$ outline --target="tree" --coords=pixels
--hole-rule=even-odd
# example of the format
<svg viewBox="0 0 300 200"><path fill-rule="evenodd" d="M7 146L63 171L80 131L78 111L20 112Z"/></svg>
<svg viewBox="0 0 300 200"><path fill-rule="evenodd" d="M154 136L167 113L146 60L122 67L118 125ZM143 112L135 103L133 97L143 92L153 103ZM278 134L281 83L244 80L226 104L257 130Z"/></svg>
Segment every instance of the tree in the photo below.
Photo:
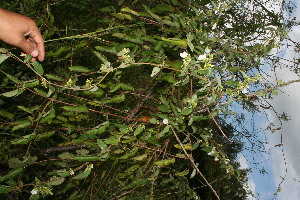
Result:
<svg viewBox="0 0 300 200"><path fill-rule="evenodd" d="M247 13L241 6L249 1L181 1L177 0L165 1L102 1L71 1L25 1L17 5L7 1L6 6L36 16L45 38L48 52L44 63L29 63L30 57L18 57L16 51L8 48L1 48L2 87L3 93L2 107L0 114L3 118L1 156L3 163L0 192L7 198L61 198L80 199L84 198L115 199L138 199L142 198L195 199L200 197L207 199L246 199L246 193L242 186L246 180L245 172L238 170L238 164L233 160L241 147L240 141L236 140L231 127L220 124L220 114L230 115L232 111L227 107L233 102L246 102L263 93L249 94L248 87L259 80L260 75L253 75L253 70L259 66L259 59L265 56L276 44L276 38L282 35L281 30L280 16L269 11L259 4L255 6L256 11ZM63 12L71 8L72 12Z"/></svg>

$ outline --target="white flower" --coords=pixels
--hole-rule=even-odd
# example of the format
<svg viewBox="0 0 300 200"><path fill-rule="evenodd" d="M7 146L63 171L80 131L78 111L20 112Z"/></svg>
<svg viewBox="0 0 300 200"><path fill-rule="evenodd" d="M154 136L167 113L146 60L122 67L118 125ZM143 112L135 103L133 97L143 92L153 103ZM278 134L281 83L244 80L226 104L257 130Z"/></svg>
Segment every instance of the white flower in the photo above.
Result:
<svg viewBox="0 0 300 200"><path fill-rule="evenodd" d="M215 153L215 147L213 147L211 152L207 153L209 155L214 155Z"/></svg>
<svg viewBox="0 0 300 200"><path fill-rule="evenodd" d="M240 91L244 94L250 93L249 92L249 86L248 86L242 89L244 90Z"/></svg>
<svg viewBox="0 0 300 200"><path fill-rule="evenodd" d="M202 54L204 55L199 55L197 59L198 60L202 60L206 59L206 54Z"/></svg>
<svg viewBox="0 0 300 200"><path fill-rule="evenodd" d="M215 23L212 28L213 31L216 27L218 25Z"/></svg>
<svg viewBox="0 0 300 200"><path fill-rule="evenodd" d="M225 161L225 164L228 164L229 163L229 159L225 159L224 163Z"/></svg>
<svg viewBox="0 0 300 200"><path fill-rule="evenodd" d="M211 48L210 50L208 47L206 47L204 52L205 54L209 54L211 52Z"/></svg>
<svg viewBox="0 0 300 200"><path fill-rule="evenodd" d="M185 58L188 56L188 53L184 51L185 52L180 53L180 57Z"/></svg>
<svg viewBox="0 0 300 200"><path fill-rule="evenodd" d="M214 160L216 161L219 161L219 158L217 157L216 156Z"/></svg>
<svg viewBox="0 0 300 200"><path fill-rule="evenodd" d="M33 189L31 192L32 195L35 195L39 192L35 189Z"/></svg>
<svg viewBox="0 0 300 200"><path fill-rule="evenodd" d="M163 124L168 124L168 119L163 119Z"/></svg>

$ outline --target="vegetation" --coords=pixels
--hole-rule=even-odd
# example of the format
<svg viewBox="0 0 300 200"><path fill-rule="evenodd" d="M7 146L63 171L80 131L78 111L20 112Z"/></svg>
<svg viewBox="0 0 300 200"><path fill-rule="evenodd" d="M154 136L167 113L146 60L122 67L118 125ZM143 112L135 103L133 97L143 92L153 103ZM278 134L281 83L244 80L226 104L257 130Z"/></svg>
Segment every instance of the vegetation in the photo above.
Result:
<svg viewBox="0 0 300 200"><path fill-rule="evenodd" d="M250 91L249 87L259 81L261 75L255 74L259 69L260 60L285 37L280 15L269 11L257 1L249 8L251 2L244 0L211 0L152 0L119 1L67 0L48 1L36 0L15 1L3 2L3 7L34 18L41 29L46 42L47 54L44 63L30 62L30 56L20 57L19 50L4 44L0 50L1 88L0 112L1 120L1 136L0 155L1 161L0 192L3 198L10 199L193 199L245 199L250 192L244 187L247 182L246 171L241 171L235 158L242 148L242 136L236 133L232 125L223 123L227 116L235 115L231 109L232 103L240 103L255 108L252 102L261 96L265 97L270 90Z"/></svg>

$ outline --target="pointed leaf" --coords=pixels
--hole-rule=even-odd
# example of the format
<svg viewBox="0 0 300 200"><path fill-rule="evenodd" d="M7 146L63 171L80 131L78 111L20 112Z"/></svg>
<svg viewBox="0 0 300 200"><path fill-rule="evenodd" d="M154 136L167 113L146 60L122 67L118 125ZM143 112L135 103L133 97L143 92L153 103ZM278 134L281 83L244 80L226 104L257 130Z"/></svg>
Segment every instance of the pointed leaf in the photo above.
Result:
<svg viewBox="0 0 300 200"><path fill-rule="evenodd" d="M89 169L83 172L78 174L79 175L74 176L73 179L77 179L80 180L85 178L90 175L91 171L90 167Z"/></svg>
<svg viewBox="0 0 300 200"><path fill-rule="evenodd" d="M88 108L85 106L65 106L62 108L66 110L66 111L81 112L88 112Z"/></svg>
<svg viewBox="0 0 300 200"><path fill-rule="evenodd" d="M0 94L6 97L11 97L15 96L19 93L19 89L16 89L14 90Z"/></svg>
<svg viewBox="0 0 300 200"><path fill-rule="evenodd" d="M2 194L6 194L12 191L12 188L7 186L1 185L0 186L0 193Z"/></svg>
<svg viewBox="0 0 300 200"><path fill-rule="evenodd" d="M175 163L175 157L174 159L164 160L156 161L155 164L161 167L164 166L165 166Z"/></svg>
<svg viewBox="0 0 300 200"><path fill-rule="evenodd" d="M4 110L0 109L0 116L8 118L8 119L12 119L14 116L15 115Z"/></svg>
<svg viewBox="0 0 300 200"><path fill-rule="evenodd" d="M68 68L72 71L77 72L82 72L87 73L91 71L86 67L80 66L71 66Z"/></svg>
<svg viewBox="0 0 300 200"><path fill-rule="evenodd" d="M161 70L161 68L159 67L154 67L151 74L151 77L153 77L158 74Z"/></svg>
<svg viewBox="0 0 300 200"><path fill-rule="evenodd" d="M42 76L44 74L44 70L42 66L39 62L36 61L31 64L35 67L34 68L38 74Z"/></svg>
<svg viewBox="0 0 300 200"><path fill-rule="evenodd" d="M99 145L103 152L107 147L107 144L102 141L104 140L98 139L97 140L97 144Z"/></svg>

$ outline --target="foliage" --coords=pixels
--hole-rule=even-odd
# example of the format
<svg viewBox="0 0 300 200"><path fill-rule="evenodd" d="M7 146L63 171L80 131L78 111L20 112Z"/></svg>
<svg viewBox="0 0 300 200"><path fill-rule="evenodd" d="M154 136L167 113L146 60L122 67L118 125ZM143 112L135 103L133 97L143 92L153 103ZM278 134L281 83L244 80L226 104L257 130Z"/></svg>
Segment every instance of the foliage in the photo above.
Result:
<svg viewBox="0 0 300 200"><path fill-rule="evenodd" d="M31 62L29 56L19 58L17 50L6 47L1 49L2 94L0 115L2 119L1 147L0 156L2 160L0 192L7 198L17 197L21 199L58 198L81 199L85 198L112 199L197 199L246 199L246 192L243 186L246 181L245 172L241 171L234 159L241 147L230 126L220 125L219 116L233 115L229 107L232 102L249 102L258 95L265 96L265 92L250 93L249 86L259 80L260 76L251 72L259 65L259 60L271 50L284 35L280 22L280 16L266 11L257 5L256 15L249 15L241 6L250 2L233 0L221 1L178 1L100 1L49 1L6 2L6 7L27 15L36 16L47 46L47 57L43 63Z"/></svg>

